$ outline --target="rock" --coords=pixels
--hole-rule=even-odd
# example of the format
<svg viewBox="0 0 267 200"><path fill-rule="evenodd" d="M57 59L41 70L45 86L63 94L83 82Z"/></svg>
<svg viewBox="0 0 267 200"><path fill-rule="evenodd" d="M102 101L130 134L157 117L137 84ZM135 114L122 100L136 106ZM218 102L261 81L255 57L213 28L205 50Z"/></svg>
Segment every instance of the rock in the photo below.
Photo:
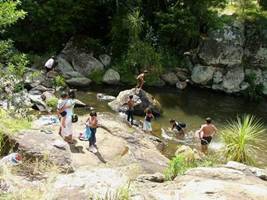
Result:
<svg viewBox="0 0 267 200"><path fill-rule="evenodd" d="M214 72L213 79L213 83L216 84L220 84L223 80L223 72L221 70L217 70Z"/></svg>
<svg viewBox="0 0 267 200"><path fill-rule="evenodd" d="M266 95L267 95L267 70L266 70L262 72L263 76L263 94Z"/></svg>
<svg viewBox="0 0 267 200"><path fill-rule="evenodd" d="M90 85L91 81L90 79L83 77L75 77L77 78L73 78L66 80L66 83L71 86L78 87L85 87Z"/></svg>
<svg viewBox="0 0 267 200"><path fill-rule="evenodd" d="M144 174L137 177L137 181L142 182L148 181L152 182L163 183L165 179L164 175L160 173L156 173L154 174Z"/></svg>
<svg viewBox="0 0 267 200"><path fill-rule="evenodd" d="M267 48L259 47L256 52L249 52L253 55L250 55L250 64L253 66L257 67L266 68L267 66Z"/></svg>
<svg viewBox="0 0 267 200"><path fill-rule="evenodd" d="M44 81L45 83L46 77L45 79L45 74L44 74L38 70L39 71L35 70L31 70L27 72L24 75L24 83L27 89L30 89L35 87L43 83Z"/></svg>
<svg viewBox="0 0 267 200"><path fill-rule="evenodd" d="M97 199L104 199L107 195L111 196L115 196L116 192L120 189L127 186L128 182L128 178L122 174L119 170L106 168L98 168L88 171L84 170L80 170L72 174L66 175L62 175L57 178L54 185L52 186L53 190L51 193L51 199L65 200L66 199L86 199L90 198Z"/></svg>
<svg viewBox="0 0 267 200"><path fill-rule="evenodd" d="M22 91L18 93L16 93L12 95L12 99L11 102L14 107L19 108L25 108L25 107L27 108L32 107L33 104L32 104L30 96L24 89L23 91Z"/></svg>
<svg viewBox="0 0 267 200"><path fill-rule="evenodd" d="M225 199L230 200L242 199L243 200L265 200L267 193L267 183L255 177L234 169L228 169L224 167L206 168L196 168L188 170L185 175L179 176L173 181L161 183L145 182L139 182L137 181L133 183L133 188L137 188L133 192L132 196L136 196L140 199L149 200L210 200L218 199L221 200Z"/></svg>
<svg viewBox="0 0 267 200"><path fill-rule="evenodd" d="M189 79L190 79L190 74L188 69L186 68L176 68L176 75L180 81L185 81ZM192 68L193 70L193 67Z"/></svg>
<svg viewBox="0 0 267 200"><path fill-rule="evenodd" d="M39 85L35 87L30 90L29 93L33 94L34 93L38 93L35 91L38 91L42 93L48 91L54 93L55 92L54 89L45 87L46 86Z"/></svg>
<svg viewBox="0 0 267 200"><path fill-rule="evenodd" d="M68 146L68 144L65 149L59 149L55 147L52 145L54 141L62 139L56 134L46 134L43 132L35 130L26 130L28 131L23 131L17 135L16 135L11 139L15 141L14 142L14 143L19 145L18 147L19 153L20 151L23 156L23 157L35 159L48 159L48 161L58 166L63 173L69 173L73 171L73 169L71 165L71 159L70 150Z"/></svg>
<svg viewBox="0 0 267 200"><path fill-rule="evenodd" d="M144 110L149 107L156 116L160 116L160 115L162 112L161 106L159 102L150 94L146 92L143 90L137 90L134 88L132 89L123 91L119 93L119 94L114 101L108 103L112 110L119 112L126 109L124 105L127 103L129 96L132 95L134 96L134 100L136 103L135 107L134 108L134 114L143 116L144 114ZM137 94L136 91L139 91Z"/></svg>
<svg viewBox="0 0 267 200"><path fill-rule="evenodd" d="M97 95L97 100L104 101L109 101L107 102L113 101L117 98L116 97L104 94L100 93L97 93L96 97Z"/></svg>
<svg viewBox="0 0 267 200"><path fill-rule="evenodd" d="M111 57L110 56L106 54L103 54L99 56L99 59L104 66L107 67L110 65L111 61Z"/></svg>
<svg viewBox="0 0 267 200"><path fill-rule="evenodd" d="M249 175L253 174L254 175L259 178L265 181L267 181L267 170L262 169L254 167L248 166L244 164L232 161L230 161L224 166L227 168L229 168L241 171L248 174Z"/></svg>
<svg viewBox="0 0 267 200"><path fill-rule="evenodd" d="M112 69L110 69L106 71L103 77L102 81L107 84L114 85L115 85L119 84L120 80L120 76L118 72Z"/></svg>
<svg viewBox="0 0 267 200"><path fill-rule="evenodd" d="M178 81L178 79L175 73L171 72L164 74L161 76L162 80L166 82L167 84L171 85L175 85Z"/></svg>
<svg viewBox="0 0 267 200"><path fill-rule="evenodd" d="M190 148L189 146L183 145L177 149L175 153L176 157L177 155L185 157L185 159L190 160L188 161L195 160L200 160L206 155L202 155L204 154L200 152L195 149Z"/></svg>
<svg viewBox="0 0 267 200"><path fill-rule="evenodd" d="M263 83L263 78L262 71L259 69L246 69L245 71L245 75L249 78L251 79L252 78L255 84L258 85Z"/></svg>
<svg viewBox="0 0 267 200"><path fill-rule="evenodd" d="M65 72L63 76L64 76L65 79L78 78L84 77L81 73L74 71L70 72Z"/></svg>
<svg viewBox="0 0 267 200"><path fill-rule="evenodd" d="M39 111L44 112L48 111L49 112L52 110L46 105L45 101L42 100L41 95L29 95L29 97L33 105L33 107L36 107Z"/></svg>
<svg viewBox="0 0 267 200"><path fill-rule="evenodd" d="M187 86L187 81L182 81L184 82L178 81L176 84L176 88L180 89L181 90L185 89Z"/></svg>
<svg viewBox="0 0 267 200"><path fill-rule="evenodd" d="M75 101L75 107L85 107L88 105L83 102L77 99L73 100Z"/></svg>
<svg viewBox="0 0 267 200"><path fill-rule="evenodd" d="M245 76L243 68L238 66L233 66L233 67L229 69L225 76L224 76L222 85L224 90L225 91L229 93L238 92L241 90L240 85L244 80Z"/></svg>
<svg viewBox="0 0 267 200"><path fill-rule="evenodd" d="M208 66L196 65L193 69L192 73L191 78L193 82L198 84L205 85L210 81L212 80L214 72L215 72L215 68L214 68L210 66Z"/></svg>
<svg viewBox="0 0 267 200"><path fill-rule="evenodd" d="M72 66L68 61L64 59L64 56L59 55L57 58L58 65L56 66L56 70L57 70L62 73L62 74L64 77L68 77L68 75L75 72Z"/></svg>
<svg viewBox="0 0 267 200"><path fill-rule="evenodd" d="M242 63L242 59L244 54L243 48L245 40L244 33L244 25L236 21L230 25L226 25L221 29L215 30L209 33L209 37L202 40L202 44L199 49L198 55L201 60L207 65L239 65Z"/></svg>
<svg viewBox="0 0 267 200"><path fill-rule="evenodd" d="M75 70L87 77L88 76L93 72L96 71L100 71L104 69L104 67L102 63L95 58L89 54L85 53L81 53L76 55L75 56L72 61L72 65L73 65Z"/></svg>

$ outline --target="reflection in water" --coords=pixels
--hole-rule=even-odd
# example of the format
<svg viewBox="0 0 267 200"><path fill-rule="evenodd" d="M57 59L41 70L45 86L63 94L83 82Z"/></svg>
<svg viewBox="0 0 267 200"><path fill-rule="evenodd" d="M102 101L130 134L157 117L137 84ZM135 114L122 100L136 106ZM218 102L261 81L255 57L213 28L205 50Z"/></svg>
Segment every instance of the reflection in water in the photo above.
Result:
<svg viewBox="0 0 267 200"><path fill-rule="evenodd" d="M264 123L267 124L267 102L256 103L248 102L244 98L240 97L227 96L226 94L211 92L204 89L188 88L184 91L180 91L175 89L163 89L165 90L153 89L148 89L148 92L154 95L157 100L161 103L164 111L163 116L153 121L153 129L156 135L161 136L161 128L169 128L169 119L173 118L179 121L186 123L188 132L199 128L202 123L204 123L204 119L209 116L213 119L215 124L219 129L223 128L226 122L230 120L235 119L237 115L241 115L247 113L257 116L257 118L261 118ZM77 97L84 102L97 109L96 110L101 112L106 111L111 111L106 102L101 102L97 101L96 96L97 90L107 94L116 96L123 88L116 87L118 88L94 88L89 92L86 91L78 93ZM164 153L170 156L172 155L177 147L177 143L170 141L168 143L168 147ZM213 142L212 142L210 147L215 150L219 149L222 146L217 136ZM83 109L78 109L78 114L84 114L90 112ZM138 118L142 120L142 117Z"/></svg>

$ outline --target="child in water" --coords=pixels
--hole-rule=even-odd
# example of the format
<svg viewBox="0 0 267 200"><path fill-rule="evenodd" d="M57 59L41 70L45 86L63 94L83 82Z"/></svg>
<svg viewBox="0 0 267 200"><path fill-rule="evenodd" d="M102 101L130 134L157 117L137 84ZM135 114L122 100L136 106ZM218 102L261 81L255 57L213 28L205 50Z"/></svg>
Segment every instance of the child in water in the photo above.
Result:
<svg viewBox="0 0 267 200"><path fill-rule="evenodd" d="M145 132L149 132L152 133L152 127L151 122L154 117L152 113L151 109L146 109L146 114L143 125L143 129Z"/></svg>
<svg viewBox="0 0 267 200"><path fill-rule="evenodd" d="M96 142L96 131L98 127L97 113L94 111L93 110L90 114L90 117L87 119L86 124L90 129L91 135L89 139L89 151L93 153L97 153Z"/></svg>

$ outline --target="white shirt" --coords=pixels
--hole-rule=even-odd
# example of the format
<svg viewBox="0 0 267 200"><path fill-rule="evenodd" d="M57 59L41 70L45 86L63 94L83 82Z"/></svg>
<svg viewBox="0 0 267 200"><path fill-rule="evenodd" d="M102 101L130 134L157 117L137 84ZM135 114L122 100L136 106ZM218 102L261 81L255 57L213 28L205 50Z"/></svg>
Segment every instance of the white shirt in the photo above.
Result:
<svg viewBox="0 0 267 200"><path fill-rule="evenodd" d="M45 63L45 67L51 69L52 68L54 63L54 59L52 58L51 58Z"/></svg>

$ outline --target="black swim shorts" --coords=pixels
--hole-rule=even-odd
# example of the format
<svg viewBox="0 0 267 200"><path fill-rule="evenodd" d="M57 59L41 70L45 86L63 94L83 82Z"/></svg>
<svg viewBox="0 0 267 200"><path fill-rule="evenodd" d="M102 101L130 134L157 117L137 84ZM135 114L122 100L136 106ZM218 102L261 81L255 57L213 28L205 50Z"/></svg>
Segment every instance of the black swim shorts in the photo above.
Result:
<svg viewBox="0 0 267 200"><path fill-rule="evenodd" d="M212 138L211 136L207 136L209 137L205 137L201 138L201 145L207 145L211 142Z"/></svg>

